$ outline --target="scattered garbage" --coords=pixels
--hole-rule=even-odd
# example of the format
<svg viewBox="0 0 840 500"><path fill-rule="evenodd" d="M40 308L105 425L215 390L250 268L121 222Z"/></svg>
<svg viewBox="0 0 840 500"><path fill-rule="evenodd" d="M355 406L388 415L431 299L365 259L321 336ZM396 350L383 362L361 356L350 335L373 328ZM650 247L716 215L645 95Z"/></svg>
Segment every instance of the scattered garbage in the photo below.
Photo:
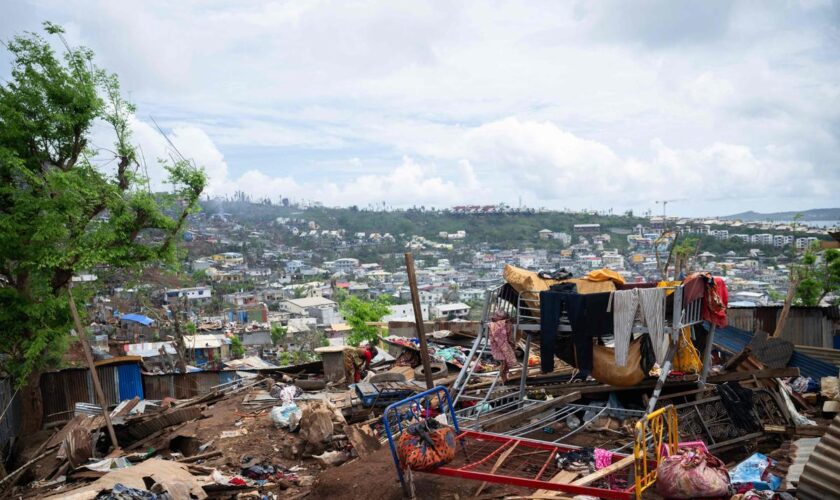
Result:
<svg viewBox="0 0 840 500"><path fill-rule="evenodd" d="M760 453L755 453L745 460L741 462L734 468L730 472L731 481L737 492L743 493L749 490L777 490L781 484L782 480L780 477L774 475L767 471L768 467L775 465L776 461Z"/></svg>
<svg viewBox="0 0 840 500"><path fill-rule="evenodd" d="M299 407L293 401L273 408L270 413L270 418L276 427L295 429L302 413Z"/></svg>

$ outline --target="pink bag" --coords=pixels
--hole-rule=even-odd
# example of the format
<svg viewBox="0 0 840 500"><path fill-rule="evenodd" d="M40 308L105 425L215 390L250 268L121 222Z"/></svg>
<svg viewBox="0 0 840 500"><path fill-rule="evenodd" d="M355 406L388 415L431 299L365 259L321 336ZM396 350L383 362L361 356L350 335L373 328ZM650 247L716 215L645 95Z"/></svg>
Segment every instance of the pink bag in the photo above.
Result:
<svg viewBox="0 0 840 500"><path fill-rule="evenodd" d="M698 448L688 450L681 450L676 454L663 459L657 469L656 492L665 498L684 499L711 497L729 497L731 489L729 474L721 461L712 455L704 452Z"/></svg>

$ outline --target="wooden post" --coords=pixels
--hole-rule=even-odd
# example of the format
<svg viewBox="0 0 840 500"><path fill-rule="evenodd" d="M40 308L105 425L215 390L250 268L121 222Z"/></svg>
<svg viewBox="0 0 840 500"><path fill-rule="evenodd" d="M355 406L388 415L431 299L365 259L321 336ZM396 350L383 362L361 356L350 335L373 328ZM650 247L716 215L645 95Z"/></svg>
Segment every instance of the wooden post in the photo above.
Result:
<svg viewBox="0 0 840 500"><path fill-rule="evenodd" d="M789 285L784 303L783 308L779 316L775 330L770 337L773 338L781 337L787 318L789 314L799 280L791 274ZM789 272L793 273L793 269Z"/></svg>
<svg viewBox="0 0 840 500"><path fill-rule="evenodd" d="M420 345L420 353L426 381L427 389L432 389L434 385L429 356L423 319L414 267L413 255L409 252L405 254L405 259L414 312L416 329Z"/></svg>
<svg viewBox="0 0 840 500"><path fill-rule="evenodd" d="M71 286L68 286L69 305L77 334L82 344L83 349L92 379L97 398L101 407L110 439L114 449L118 449L119 445L112 425L108 408L108 404L101 386L96 370L90 347L86 335L86 330L83 328L71 290Z"/></svg>

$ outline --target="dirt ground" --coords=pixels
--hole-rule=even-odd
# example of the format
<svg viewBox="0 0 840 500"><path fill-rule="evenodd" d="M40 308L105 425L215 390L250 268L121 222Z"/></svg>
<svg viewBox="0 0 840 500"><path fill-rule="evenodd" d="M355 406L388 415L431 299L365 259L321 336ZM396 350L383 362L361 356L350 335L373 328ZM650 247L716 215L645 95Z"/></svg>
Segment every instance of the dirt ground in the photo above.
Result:
<svg viewBox="0 0 840 500"><path fill-rule="evenodd" d="M363 498L370 500L401 500L403 496L389 448L385 446L373 455L362 460L358 459L338 467L326 470L319 476L308 498L317 499L332 499L347 500ZM479 487L480 482L425 473L414 473L415 496L420 499L447 499L472 498ZM504 485L488 484L482 491L482 498L502 497L506 495L529 495L533 490Z"/></svg>

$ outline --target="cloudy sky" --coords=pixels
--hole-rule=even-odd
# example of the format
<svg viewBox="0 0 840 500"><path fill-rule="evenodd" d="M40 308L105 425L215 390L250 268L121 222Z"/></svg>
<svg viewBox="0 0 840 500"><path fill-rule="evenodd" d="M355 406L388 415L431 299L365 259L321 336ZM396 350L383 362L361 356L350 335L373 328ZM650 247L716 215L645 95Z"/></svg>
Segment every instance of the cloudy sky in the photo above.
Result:
<svg viewBox="0 0 840 500"><path fill-rule="evenodd" d="M328 205L449 206L468 203L524 205L533 207L661 211L655 200L673 200L668 213L718 215L748 210L775 211L840 206L840 6L837 2L603 1L596 2L406 1L145 1L4 0L0 39L38 28L43 19L64 25L69 42L94 48L100 65L119 74L125 91L138 106L133 129L147 161L167 154L166 142L150 122L153 116L180 151L208 169L212 196L242 190L257 196L321 201ZM8 56L0 54L0 78L9 76Z"/></svg>

